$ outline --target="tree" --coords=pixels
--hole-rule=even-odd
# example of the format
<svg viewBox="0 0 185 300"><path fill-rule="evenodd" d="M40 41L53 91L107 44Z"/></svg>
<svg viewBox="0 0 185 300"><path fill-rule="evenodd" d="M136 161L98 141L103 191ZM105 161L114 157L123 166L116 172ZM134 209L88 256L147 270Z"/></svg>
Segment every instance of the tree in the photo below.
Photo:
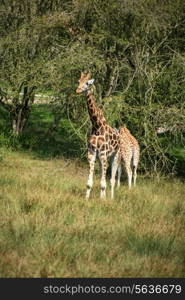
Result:
<svg viewBox="0 0 185 300"><path fill-rule="evenodd" d="M60 112L63 108L63 116L70 119L85 143L88 127L81 125L89 123L84 99L75 95L76 81L82 70L90 70L95 78L97 100L104 110L110 125L118 127L126 124L131 131L138 139L142 148L143 162L142 170L167 170L170 164L169 149L175 147L175 143L183 144L182 133L178 131L172 132L170 140L166 141L156 135L155 129L165 123L168 126L181 125L185 116L184 101L185 94L184 83L185 70L184 65L185 58L184 45L184 28L185 13L183 0L132 0L84 0L35 0L31 1L25 0L1 1L1 18L0 31L1 37L0 68L0 103L10 114L14 133L19 134L23 129L28 119L36 91L50 89L52 93L60 103ZM55 116L58 112L58 107L51 110ZM55 131L59 120L58 115L54 125Z"/></svg>
<svg viewBox="0 0 185 300"><path fill-rule="evenodd" d="M42 1L36 0L31 2L26 0L20 1L14 1L8 0L6 1L1 1L0 8L1 19L0 28L1 39L0 40L1 45L0 56L0 74L1 78L0 85L0 104L9 112L12 129L14 135L19 135L23 130L29 117L31 106L34 101L35 92L42 86L44 85L44 79L46 75L45 68L45 63L55 55L55 48L52 48L52 30L47 22L48 20L47 13L56 9L57 1Z"/></svg>

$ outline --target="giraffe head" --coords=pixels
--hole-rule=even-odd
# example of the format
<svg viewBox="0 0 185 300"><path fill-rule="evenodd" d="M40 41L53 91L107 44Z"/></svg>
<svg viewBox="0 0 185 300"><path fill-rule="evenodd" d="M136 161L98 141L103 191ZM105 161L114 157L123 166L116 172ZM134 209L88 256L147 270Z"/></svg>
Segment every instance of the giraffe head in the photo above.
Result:
<svg viewBox="0 0 185 300"><path fill-rule="evenodd" d="M89 79L91 78L91 74L89 72L85 73L83 73L82 71L81 76L78 82L79 82L78 88L76 89L76 93L81 94L79 93L86 92L91 89L91 87L94 81L94 79Z"/></svg>

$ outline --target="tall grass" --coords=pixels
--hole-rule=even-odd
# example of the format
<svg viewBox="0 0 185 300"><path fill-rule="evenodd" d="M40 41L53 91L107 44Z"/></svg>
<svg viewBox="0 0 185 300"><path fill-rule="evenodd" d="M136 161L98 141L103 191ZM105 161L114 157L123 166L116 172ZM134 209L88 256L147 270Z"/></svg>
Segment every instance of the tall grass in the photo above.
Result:
<svg viewBox="0 0 185 300"><path fill-rule="evenodd" d="M184 205L185 201L185 190L183 182L179 180L151 180L140 177L136 188L128 192L126 183L122 184L120 190L116 190L114 201L109 198L110 190L109 186L107 200L99 200L100 189L98 175L95 179L95 184L91 198L88 202L84 198L88 168L84 166L79 166L75 160L59 159L44 160L30 156L24 153L4 151L1 155L0 166L1 170L0 183L0 276L5 277L183 277L185 273L185 243L184 239L185 231Z"/></svg>

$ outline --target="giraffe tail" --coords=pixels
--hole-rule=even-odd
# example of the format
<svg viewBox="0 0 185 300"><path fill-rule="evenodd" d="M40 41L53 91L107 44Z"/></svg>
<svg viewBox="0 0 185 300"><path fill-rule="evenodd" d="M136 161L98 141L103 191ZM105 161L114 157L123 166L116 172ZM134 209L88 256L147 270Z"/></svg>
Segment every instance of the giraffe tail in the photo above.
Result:
<svg viewBox="0 0 185 300"><path fill-rule="evenodd" d="M134 172L135 168L137 171L137 167L139 162L140 153L139 148L135 148L133 149L132 162L132 166Z"/></svg>

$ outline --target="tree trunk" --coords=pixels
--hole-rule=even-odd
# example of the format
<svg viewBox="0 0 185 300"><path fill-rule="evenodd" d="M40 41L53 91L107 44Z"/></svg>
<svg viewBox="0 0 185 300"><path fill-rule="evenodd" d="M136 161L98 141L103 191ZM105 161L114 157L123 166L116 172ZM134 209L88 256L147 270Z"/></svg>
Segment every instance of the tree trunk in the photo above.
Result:
<svg viewBox="0 0 185 300"><path fill-rule="evenodd" d="M17 136L22 133L23 129L24 129L27 121L29 117L30 111L31 110L27 107L28 108L22 107L16 107L16 109L13 113L12 111L12 127L13 135Z"/></svg>
<svg viewBox="0 0 185 300"><path fill-rule="evenodd" d="M23 97L21 103L21 104L16 103L14 107L10 113L11 115L12 123L12 127L13 135L17 136L22 133L23 129L24 129L29 117L30 113L30 103L31 105L34 101L35 91L36 87L35 86L29 89L28 86L25 86L23 92Z"/></svg>

